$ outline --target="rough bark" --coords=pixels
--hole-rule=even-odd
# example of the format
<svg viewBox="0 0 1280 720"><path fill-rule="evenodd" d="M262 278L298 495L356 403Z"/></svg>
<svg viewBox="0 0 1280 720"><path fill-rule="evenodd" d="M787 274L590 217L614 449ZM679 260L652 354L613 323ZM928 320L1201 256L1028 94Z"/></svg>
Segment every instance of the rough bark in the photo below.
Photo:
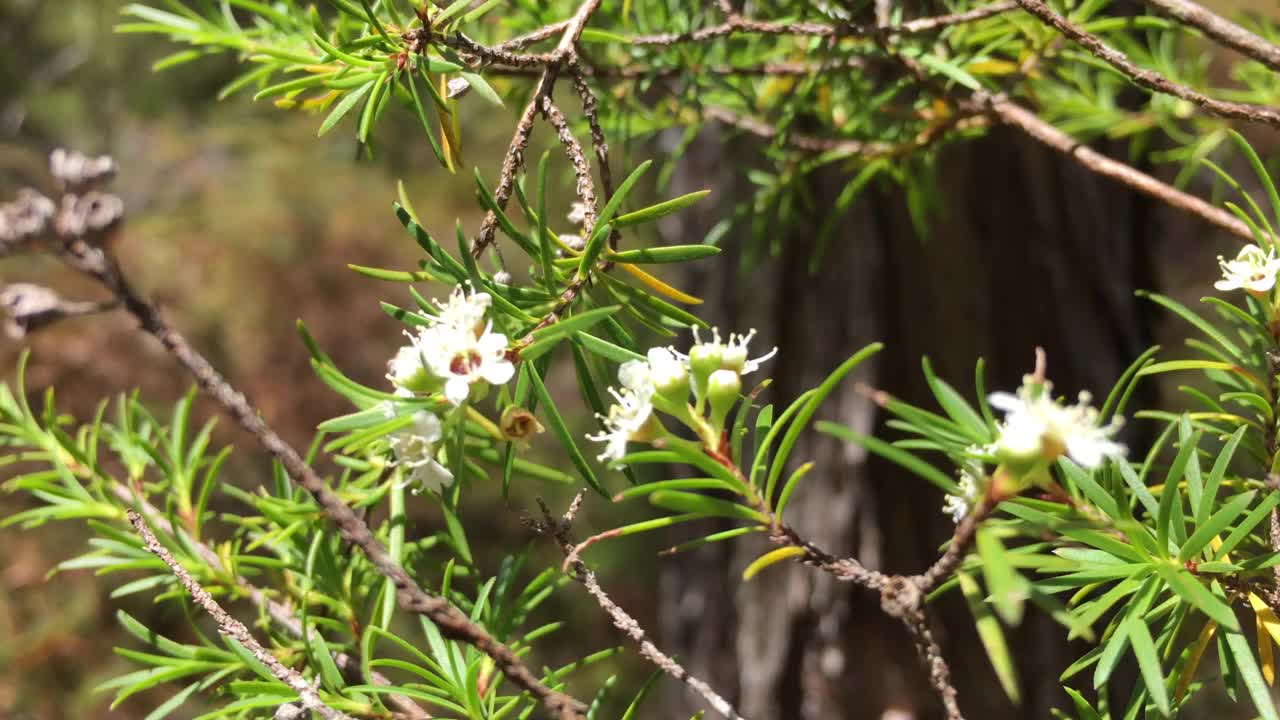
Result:
<svg viewBox="0 0 1280 720"><path fill-rule="evenodd" d="M779 345L770 400L782 404L816 383L854 350L876 339L889 347L856 378L918 403L931 403L918 366L922 355L930 356L939 374L972 395L974 361L985 356L989 389L1013 388L1030 368L1036 345L1048 350L1050 376L1065 394L1086 388L1102 394L1148 341L1146 311L1133 296L1134 287L1149 286L1143 249L1155 216L1140 199L1011 134L997 133L979 142L947 149L940 159L939 189L944 208L932 217L928 238L916 237L900 192L872 192L863 196L835 233L817 276L807 272L814 237L846 177L833 173L814 182L815 208L784 229L780 254L745 274L733 271L732 256L694 280L722 327L759 327L764 343ZM764 549L760 543L737 541L707 548L665 564L660 611L664 641L691 669L734 697L742 714L754 720L813 720L845 717L901 720L939 717L940 710L901 625L880 615L876 597L805 568L776 566L748 584L739 580L741 569ZM788 510L788 522L837 554L854 554L871 568L915 572L926 567L952 529L936 489L856 449L809 432L792 457L818 461ZM1016 709L1005 700L957 596L941 601L935 630L956 675L962 709L972 718L1042 718L1065 700L1055 679L1070 658L1063 631L1035 614L1010 637L1023 679L1024 704ZM740 182L742 168L730 166L720 138L706 138L687 155L673 194L705 186L727 189ZM822 415L865 431L881 419L848 381ZM735 199L722 192L724 204L669 230L693 240ZM696 706L674 693L668 717L687 717ZM743 238L729 239L730 254L741 253Z"/></svg>

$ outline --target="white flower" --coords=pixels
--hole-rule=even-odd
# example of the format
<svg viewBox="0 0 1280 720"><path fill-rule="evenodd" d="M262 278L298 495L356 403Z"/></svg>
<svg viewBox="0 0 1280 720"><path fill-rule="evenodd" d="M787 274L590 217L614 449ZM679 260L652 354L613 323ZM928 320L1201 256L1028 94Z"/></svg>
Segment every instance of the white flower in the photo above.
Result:
<svg viewBox="0 0 1280 720"><path fill-rule="evenodd" d="M581 202L573 202L567 217L568 222L574 225L581 226L586 222L587 214L587 206Z"/></svg>
<svg viewBox="0 0 1280 720"><path fill-rule="evenodd" d="M602 461L615 462L626 455L627 443L631 440L641 438L641 433L652 415L652 391L639 392L625 387L621 393L610 387L609 391L617 402L610 407L608 416L598 415L604 426L604 431L586 437L593 441L605 443L605 449L597 458Z"/></svg>
<svg viewBox="0 0 1280 720"><path fill-rule="evenodd" d="M960 473L959 482L959 494L948 495L944 501L943 511L951 516L954 522L958 525L969 513L973 505L978 500L979 486L976 477L966 469Z"/></svg>
<svg viewBox="0 0 1280 720"><path fill-rule="evenodd" d="M566 233L559 236L560 241L566 246L575 251L582 251L585 247L585 240L579 235Z"/></svg>
<svg viewBox="0 0 1280 720"><path fill-rule="evenodd" d="M670 347L658 347L647 350L646 360L633 360L625 362L619 369L619 382L625 388L641 394L677 387L687 382L688 375L687 358L680 355Z"/></svg>
<svg viewBox="0 0 1280 720"><path fill-rule="evenodd" d="M435 456L436 444L442 439L442 424L437 416L424 410L413 413L411 424L389 436L388 442L395 456L394 465L407 469L405 481L421 488L438 493L453 484L453 474L437 461Z"/></svg>
<svg viewBox="0 0 1280 720"><path fill-rule="evenodd" d="M1077 405L1063 406L1053 399L1051 382L1025 382L1018 394L994 393L989 398L990 406L1005 412L1005 418L998 428L1000 432L995 451L1019 458L1029 458L1037 454L1050 462L1065 453L1080 466L1091 469L1100 465L1106 457L1122 457L1126 451L1124 446L1109 439L1120 428L1118 417L1103 427L1098 425L1098 411L1089 405L1091 399L1088 393L1080 393Z"/></svg>
<svg viewBox="0 0 1280 720"><path fill-rule="evenodd" d="M419 329L412 346L431 374L444 382L444 395L455 407L467 399L472 384L481 381L493 384L506 384L514 374L514 366L507 356L508 341L505 335L491 331L493 326L484 319L492 298L486 293L469 293L457 286L445 303L438 303L440 311L438 316L427 318L428 326ZM408 368L413 357L402 349L393 360L392 376L403 366Z"/></svg>
<svg viewBox="0 0 1280 720"><path fill-rule="evenodd" d="M630 440L639 439L653 412L652 401L654 390L649 362L635 360L624 363L619 370L619 380L623 388L620 392L610 387L609 391L616 401L610 408L607 416L597 415L605 427L602 432L586 437L591 440L605 443L604 451L597 458L602 461L615 462L626 454L627 444Z"/></svg>
<svg viewBox="0 0 1280 720"><path fill-rule="evenodd" d="M474 331L444 324L439 324L423 330L417 341L433 374L444 380L444 395L452 405L460 405L468 398L471 384L481 381L497 385L506 384L514 374L514 366L507 356L508 341L504 334L492 332L491 325L486 325L478 334Z"/></svg>
<svg viewBox="0 0 1280 720"><path fill-rule="evenodd" d="M482 292L467 292L462 285L455 286L449 297L444 303L436 302L439 312L438 316L427 320L434 326L445 325L460 329L468 329L478 334L484 326L486 314L491 303L490 294Z"/></svg>
<svg viewBox="0 0 1280 720"><path fill-rule="evenodd" d="M413 387L419 387L425 378L427 369L422 352L416 343L412 343L399 349L396 354L388 363L388 371L386 376L396 388L396 392L407 391L411 396Z"/></svg>
<svg viewBox="0 0 1280 720"><path fill-rule="evenodd" d="M1242 248L1234 260L1226 260L1220 256L1218 260L1223 273L1223 279L1216 282L1214 286L1219 291L1243 289L1251 293L1259 294L1269 292L1276 283L1277 275L1280 271L1280 260L1273 249L1265 251L1255 245L1250 244Z"/></svg>

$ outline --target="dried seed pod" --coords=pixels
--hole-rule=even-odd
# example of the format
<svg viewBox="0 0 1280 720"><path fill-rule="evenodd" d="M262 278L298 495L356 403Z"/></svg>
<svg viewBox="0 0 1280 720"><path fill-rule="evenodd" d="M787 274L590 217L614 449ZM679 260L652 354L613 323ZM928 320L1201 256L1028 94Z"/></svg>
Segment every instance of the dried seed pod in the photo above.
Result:
<svg viewBox="0 0 1280 720"><path fill-rule="evenodd" d="M88 239L100 244L109 238L110 232L115 229L123 218L124 212L123 201L117 196L96 191L91 191L81 196L64 195L62 207L55 221L55 228L59 236L65 239Z"/></svg>
<svg viewBox="0 0 1280 720"><path fill-rule="evenodd" d="M527 442L533 435L544 432L544 428L534 415L526 409L516 406L508 406L502 413L499 424L500 430L506 438L516 441Z"/></svg>
<svg viewBox="0 0 1280 720"><path fill-rule="evenodd" d="M63 189L69 192L81 192L107 183L114 178L117 169L113 158L106 155L95 157L90 157L80 152L57 148L50 153L50 172Z"/></svg>
<svg viewBox="0 0 1280 720"><path fill-rule="evenodd" d="M33 189L21 189L13 202L0 205L0 255L30 249L30 246L49 235L51 222L57 210L54 202Z"/></svg>
<svg viewBox="0 0 1280 720"><path fill-rule="evenodd" d="M6 336L16 340L21 339L27 334L64 316L61 297L51 289L39 285L24 283L15 283L0 289L0 306L6 315L4 329Z"/></svg>

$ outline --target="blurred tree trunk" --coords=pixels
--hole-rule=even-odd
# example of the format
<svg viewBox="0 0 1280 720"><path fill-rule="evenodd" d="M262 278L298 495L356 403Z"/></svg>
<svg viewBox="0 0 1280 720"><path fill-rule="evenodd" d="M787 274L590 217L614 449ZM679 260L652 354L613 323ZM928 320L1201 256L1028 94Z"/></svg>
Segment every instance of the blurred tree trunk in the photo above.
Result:
<svg viewBox="0 0 1280 720"><path fill-rule="evenodd" d="M781 406L819 381L842 360L872 340L885 340L888 348L847 381L819 415L867 432L882 421L873 405L852 390L857 380L933 407L919 369L920 356L929 355L940 375L972 397L974 362L986 357L988 389L1013 389L1031 366L1036 345L1048 351L1050 376L1068 397L1083 388L1104 394L1130 361L1149 344L1145 313L1131 291L1149 283L1144 252L1155 214L1144 201L1019 137L997 132L980 141L946 149L938 163L943 210L932 217L927 239L915 235L901 193L867 191L840 223L816 275L807 270L818 229L847 177L833 173L813 180L815 209L782 228L781 254L744 273L735 269L747 235L726 237L726 256L691 281L722 328L759 328L758 352L776 343L781 352L764 371L778 378L767 397ZM880 615L875 595L805 567L778 565L746 584L739 572L768 545L763 540L720 543L665 562L659 611L663 641L690 669L730 695L749 720L893 719L941 717L940 710L901 625ZM926 483L832 438L809 432L793 454L793 463L817 461L787 510L787 522L834 554L855 556L874 569L917 573L930 563L954 526L941 511L941 494ZM1044 718L1065 701L1056 679L1078 648L1067 648L1064 631L1034 611L1010 639L1022 677L1023 704L1017 709L1004 698L958 595L939 602L933 623L955 676L962 708L969 718ZM721 203L663 229L683 242L695 242L741 198L743 168L725 160L754 154L706 136L684 157L671 194L711 186ZM675 691L666 717L687 717L697 708L688 692Z"/></svg>

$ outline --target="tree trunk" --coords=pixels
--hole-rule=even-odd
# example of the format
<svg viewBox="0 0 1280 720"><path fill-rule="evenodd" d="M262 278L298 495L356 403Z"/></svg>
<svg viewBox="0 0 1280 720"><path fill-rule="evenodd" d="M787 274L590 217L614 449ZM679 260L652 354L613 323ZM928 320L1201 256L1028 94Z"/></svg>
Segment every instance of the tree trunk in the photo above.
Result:
<svg viewBox="0 0 1280 720"><path fill-rule="evenodd" d="M870 341L884 340L888 348L848 379L818 415L867 432L882 422L873 404L853 389L858 380L932 408L918 363L928 355L940 375L971 397L975 360L986 357L988 390L1015 388L1032 364L1034 347L1044 346L1058 391L1071 396L1084 388L1102 395L1148 342L1147 322L1131 291L1147 282L1144 238L1152 215L1143 201L1051 152L999 131L984 139L945 150L939 160L938 187L944 209L932 216L927 239L914 234L902 193L867 191L838 226L816 275L808 272L815 236L847 177L834 173L814 179L815 210L784 227L780 255L745 273L736 270L744 239L725 238L726 255L692 281L722 328L761 330L758 351L776 343L780 353L763 372L777 377L766 398L780 407L822 380L837 364ZM665 563L660 602L662 639L691 669L730 695L749 720L893 719L941 717L939 705L900 623L881 615L875 595L806 567L775 565L750 582L741 582L741 569L767 548L766 540L714 544ZM793 453L791 462L816 461L788 508L786 520L808 538L837 555L855 556L869 567L892 572L919 572L931 562L953 528L937 489L860 450L810 430ZM1016 708L1004 697L959 596L947 596L932 611L935 632L950 663L967 718L1046 718L1050 707L1066 703L1056 678L1080 648L1067 648L1065 630L1035 612L1009 637L1022 677L1023 704ZM672 194L713 186L723 204L663 229L695 242L740 196L742 168L728 167L720 137L706 137L683 160ZM667 717L687 717L699 706L679 688L670 694Z"/></svg>

